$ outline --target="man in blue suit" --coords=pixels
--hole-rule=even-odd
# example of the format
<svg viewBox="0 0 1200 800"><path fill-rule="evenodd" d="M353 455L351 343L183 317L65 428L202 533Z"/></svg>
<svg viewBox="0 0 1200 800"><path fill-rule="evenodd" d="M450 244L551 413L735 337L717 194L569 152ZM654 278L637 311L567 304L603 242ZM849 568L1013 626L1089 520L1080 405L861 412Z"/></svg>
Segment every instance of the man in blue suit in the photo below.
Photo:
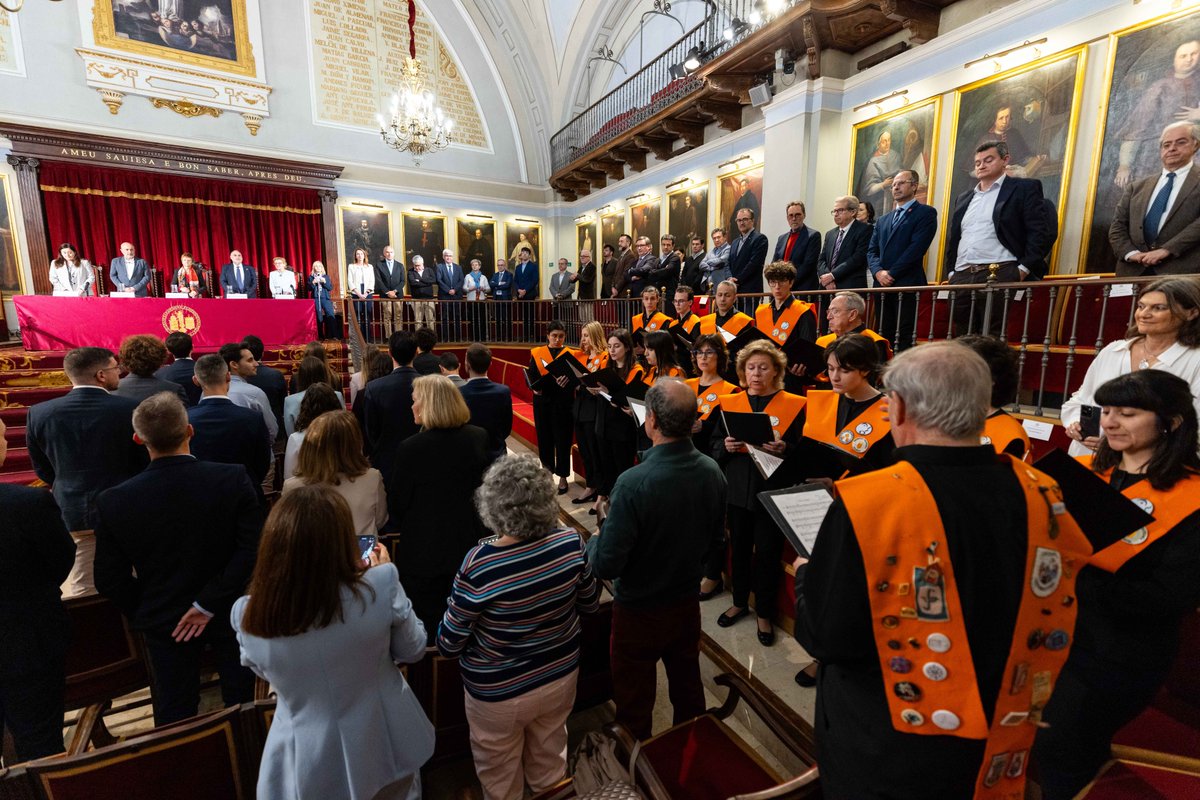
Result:
<svg viewBox="0 0 1200 800"><path fill-rule="evenodd" d="M519 251L513 283L516 293L516 301L528 301L522 308L524 327L523 335L526 341L533 341L536 337L533 328L535 303L531 301L537 300L539 291L540 277L537 264L531 260L532 251L526 247Z"/></svg>
<svg viewBox="0 0 1200 800"><path fill-rule="evenodd" d="M806 211L804 202L797 200L789 203L785 211L790 230L779 237L774 250L773 261L788 261L796 268L796 277L791 291L814 291L820 288L818 281L818 264L821 248L821 234L805 225Z"/></svg>
<svg viewBox="0 0 1200 800"><path fill-rule="evenodd" d="M915 170L906 169L898 172L894 177L891 189L895 205L893 211L881 217L876 224L868 248L868 265L876 284L884 287L899 286L926 286L927 282L924 267L924 258L936 232L938 214L934 208L920 203L915 199L919 178ZM899 351L912 346L915 331L916 309L916 294L888 294L882 301L882 321L878 329L881 334L892 340L894 349Z"/></svg>
<svg viewBox="0 0 1200 800"><path fill-rule="evenodd" d="M454 262L454 253L446 248L442 253L442 262L437 265L436 279L438 284L441 315L441 333L440 337L442 341L457 341L460 334L461 307L456 304L464 298L464 273L460 265Z"/></svg>
<svg viewBox="0 0 1200 800"><path fill-rule="evenodd" d="M371 381L359 395L352 409L363 429L365 448L373 466L382 473L385 483L389 483L394 470L407 466L396 464L396 452L403 441L421 430L414 420L412 409L412 384L420 375L411 365L418 349L413 334L407 331L398 330L393 332L388 344L394 367L394 372Z"/></svg>
<svg viewBox="0 0 1200 800"><path fill-rule="evenodd" d="M243 254L239 251L235 250L230 253L230 262L222 266L220 281L224 295L235 294L244 294L251 299L256 297L257 287L257 271L255 267L243 263Z"/></svg>
<svg viewBox="0 0 1200 800"><path fill-rule="evenodd" d="M506 440L512 429L513 412L511 392L509 386L489 380L488 373L492 359L491 351L485 344L473 343L466 351L468 379L459 389L471 413L470 424L483 428L488 433L490 450L493 461L507 453Z"/></svg>
<svg viewBox="0 0 1200 800"><path fill-rule="evenodd" d="M240 464L245 466L259 497L263 497L262 486L270 467L272 455L272 445L270 433L261 414L232 402L228 396L231 377L228 367L219 354L208 354L195 361L193 381L203 392L198 404L188 410L189 423L193 426L194 432L191 442L191 454L201 461L230 464Z"/></svg>
<svg viewBox="0 0 1200 800"><path fill-rule="evenodd" d="M732 242L727 263L739 294L759 294L763 292L763 274L769 243L765 235L755 230L756 222L755 212L749 208L742 208L737 211L735 219L740 236ZM759 302L757 298L745 298L743 310L753 313L754 305Z"/></svg>
<svg viewBox="0 0 1200 800"><path fill-rule="evenodd" d="M187 395L189 407L199 402L201 392L193 380L195 362L192 358L193 342L191 335L180 332L173 332L166 337L165 346L174 358L173 362L158 369L154 374L156 378L178 384Z"/></svg>
<svg viewBox="0 0 1200 800"><path fill-rule="evenodd" d="M115 291L133 291L137 297L146 297L148 293L147 286L151 279L150 267L145 260L136 257L134 246L128 242L123 242L120 246L122 257L112 259L110 266L110 277Z"/></svg>

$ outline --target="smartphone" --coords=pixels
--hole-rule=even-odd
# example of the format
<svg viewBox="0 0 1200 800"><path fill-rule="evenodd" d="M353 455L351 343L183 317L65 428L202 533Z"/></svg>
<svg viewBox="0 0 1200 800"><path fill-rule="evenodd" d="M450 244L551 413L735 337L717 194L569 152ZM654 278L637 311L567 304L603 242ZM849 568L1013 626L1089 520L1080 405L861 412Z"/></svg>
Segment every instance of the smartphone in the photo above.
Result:
<svg viewBox="0 0 1200 800"><path fill-rule="evenodd" d="M1085 405L1081 407L1081 414L1079 422L1081 435L1083 438L1096 437L1100 437L1100 427L1101 407L1094 405Z"/></svg>
<svg viewBox="0 0 1200 800"><path fill-rule="evenodd" d="M373 535L367 535L365 536L358 536L358 541L361 557L365 562L374 548L377 541L377 537Z"/></svg>

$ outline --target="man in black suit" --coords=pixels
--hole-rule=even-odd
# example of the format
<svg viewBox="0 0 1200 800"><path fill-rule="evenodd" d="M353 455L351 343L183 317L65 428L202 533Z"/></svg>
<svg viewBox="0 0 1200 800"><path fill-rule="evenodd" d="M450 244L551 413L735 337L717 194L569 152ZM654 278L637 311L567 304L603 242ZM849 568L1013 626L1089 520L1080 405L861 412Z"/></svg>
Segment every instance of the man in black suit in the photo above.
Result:
<svg viewBox="0 0 1200 800"><path fill-rule="evenodd" d="M378 297L398 300L404 297L405 283L405 269L403 263L394 260L394 248L389 244L383 248L383 257L374 265L375 277L375 292ZM385 302L378 305L382 318L385 337L389 337L393 331L402 321L401 310L402 302Z"/></svg>
<svg viewBox="0 0 1200 800"><path fill-rule="evenodd" d="M438 343L437 333L429 327L419 327L413 335L418 355L412 360L412 367L421 375L439 374L440 356L433 351Z"/></svg>
<svg viewBox="0 0 1200 800"><path fill-rule="evenodd" d="M432 326L434 315L434 288L437 284L437 278L434 269L424 263L424 257L415 254L412 258L412 267L408 273L409 292L414 301L413 306L415 322L419 325L427 325Z"/></svg>
<svg viewBox="0 0 1200 800"><path fill-rule="evenodd" d="M991 265L997 265L996 280L1002 283L1015 283L1029 278L1040 279L1046 274L1050 249L1057 235L1056 223L1052 229L1046 210L1041 183L1037 180L1008 176L1009 150L1004 141L987 141L976 147L974 166L979 183L956 198L950 223L944 261L950 285L984 284L989 277ZM969 294L962 291L955 304L954 315L956 334L983 332L984 303L980 297L973 312ZM993 335L999 332L1001 311L995 308L986 332Z"/></svg>
<svg viewBox="0 0 1200 800"><path fill-rule="evenodd" d="M140 404L132 419L137 443L146 445L152 462L143 472L102 493L97 500L96 584L99 591L117 606L135 629L143 633L151 667L155 724L160 726L196 715L199 703L201 654L208 644L215 653L225 706L237 705L254 699L254 675L240 664L239 649L228 618L233 602L244 592L254 566L265 514L244 466L202 462L188 452L192 431L184 404L176 397L161 392Z"/></svg>
<svg viewBox="0 0 1200 800"><path fill-rule="evenodd" d="M187 397L188 405L193 407L200 399L200 390L192 380L195 362L191 357L194 342L189 334L178 332L168 334L164 344L174 358L173 362L158 369L154 374L155 378L175 383L182 387Z"/></svg>
<svg viewBox="0 0 1200 800"><path fill-rule="evenodd" d="M701 293L703 274L700 265L706 255L705 242L703 236L694 236L689 243L690 253L684 261L680 284L690 286L694 294Z"/></svg>
<svg viewBox="0 0 1200 800"><path fill-rule="evenodd" d="M924 259L937 229L937 211L915 200L919 177L915 170L906 169L895 173L891 188L895 205L892 211L879 218L873 230L868 247L868 266L878 286L927 286ZM896 352L912 346L916 319L916 297L912 294L889 294L882 300L882 318L878 331L892 341Z"/></svg>
<svg viewBox="0 0 1200 800"><path fill-rule="evenodd" d="M466 352L468 376L467 382L458 388L471 412L470 423L484 429L488 433L490 450L493 460L503 456L507 451L506 440L512 429L513 412L511 392L509 386L489 380L488 373L492 359L491 351L485 344L473 343Z"/></svg>
<svg viewBox="0 0 1200 800"><path fill-rule="evenodd" d="M419 428L414 421L412 411L412 383L420 375L411 365L416 352L416 342L412 334L406 331L395 331L389 340L389 349L395 368L391 374L371 381L359 395L359 402L354 403L354 411L363 428L365 447L373 465L380 470L386 484L394 470L396 451L402 441L418 432Z"/></svg>
<svg viewBox="0 0 1200 800"><path fill-rule="evenodd" d="M110 278L113 284L114 291L133 291L136 297L146 297L148 293L147 287L151 280L151 269L144 259L136 257L134 246L128 242L123 242L120 247L123 256L110 260Z"/></svg>
<svg viewBox="0 0 1200 800"><path fill-rule="evenodd" d="M613 288L615 281L615 274L617 263L613 246L610 244L604 244L602 251L603 261L600 269L601 283L599 293L600 299L609 299L612 294Z"/></svg>
<svg viewBox="0 0 1200 800"><path fill-rule="evenodd" d="M739 294L759 294L763 292L763 270L766 260L769 242L765 235L755 230L756 220L755 212L750 207L737 210L735 220L740 236L731 243L728 265ZM751 313L758 302L758 298L748 298L743 301L743 307Z"/></svg>
<svg viewBox="0 0 1200 800"><path fill-rule="evenodd" d="M69 637L69 622L59 591L74 562L75 545L63 522L62 515L51 494L44 489L0 484L0 568L0 730L7 728L13 736L18 762L62 753L66 653ZM4 422L0 419L0 466L7 453Z"/></svg>
<svg viewBox="0 0 1200 800"><path fill-rule="evenodd" d="M255 374L245 377L246 381L262 390L267 397L272 413L276 420L278 433L283 434L285 430L283 422L283 410L284 400L288 394L288 383L283 373L279 370L262 363L265 348L262 339L254 335L246 335L243 340L244 346L250 351L258 365Z"/></svg>
<svg viewBox="0 0 1200 800"><path fill-rule="evenodd" d="M244 294L251 299L257 297L257 271L255 267L243 263L243 254L239 251L235 250L230 253L230 262L222 266L220 281L221 287L224 295L237 294Z"/></svg>
<svg viewBox="0 0 1200 800"><path fill-rule="evenodd" d="M236 405L228 397L231 376L228 367L219 354L208 354L197 360L193 380L194 384L203 392L197 405L188 410L188 420L194 429L189 451L199 460L208 462L244 465L261 499L262 487L272 462L272 444L269 431L261 415L253 410Z"/></svg>
<svg viewBox="0 0 1200 800"><path fill-rule="evenodd" d="M789 203L786 208L786 215L789 227L789 231L781 235L777 240L772 261L788 261L796 268L796 277L792 291L810 291L818 289L818 263L821 250L821 234L805 225L806 209L802 201L796 200Z"/></svg>
<svg viewBox="0 0 1200 800"><path fill-rule="evenodd" d="M866 289L867 253L873 227L855 219L859 206L859 201L853 195L836 198L832 211L835 227L827 232L818 265L818 278L821 289Z"/></svg>
<svg viewBox="0 0 1200 800"><path fill-rule="evenodd" d="M663 297L673 297L676 287L679 283L682 270L682 260L676 249L676 240L673 234L667 234L661 237L659 263L658 267L649 274L649 285L659 288ZM673 312L669 307L662 310L669 316L673 316Z"/></svg>
<svg viewBox="0 0 1200 800"><path fill-rule="evenodd" d="M139 472L146 463L145 452L133 442L132 416L137 401L109 394L118 387L119 365L111 350L88 347L69 351L64 359L64 370L74 387L65 396L37 404L30 409L27 422L28 451L37 476L51 487L67 527L77 544L76 563L63 586L63 595L70 597L93 594L95 590L92 574L95 546L93 534L96 495Z"/></svg>

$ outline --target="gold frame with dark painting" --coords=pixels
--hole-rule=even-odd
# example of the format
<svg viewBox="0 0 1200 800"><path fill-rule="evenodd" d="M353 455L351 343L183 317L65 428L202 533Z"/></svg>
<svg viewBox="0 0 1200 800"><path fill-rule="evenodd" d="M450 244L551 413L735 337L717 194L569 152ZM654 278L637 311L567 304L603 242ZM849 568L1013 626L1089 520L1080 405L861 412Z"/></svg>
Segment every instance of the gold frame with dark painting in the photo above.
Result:
<svg viewBox="0 0 1200 800"><path fill-rule="evenodd" d="M667 231L676 237L676 247L685 253L689 253L690 238L694 235L706 243L707 249L709 217L709 182L705 181L667 194Z"/></svg>
<svg viewBox="0 0 1200 800"><path fill-rule="evenodd" d="M479 258L481 262L481 271L489 277L494 274L496 258L495 242L496 220L466 219L456 218L457 259L464 272L471 271L470 263L473 258Z"/></svg>
<svg viewBox="0 0 1200 800"><path fill-rule="evenodd" d="M580 252L585 249L589 250L594 262L598 257L598 249L596 245L596 238L597 224L595 220L590 220L582 223L576 223L576 244L575 253L567 257L573 264L577 264Z"/></svg>
<svg viewBox="0 0 1200 800"><path fill-rule="evenodd" d="M849 192L861 202L870 202L877 218L892 210L890 178L900 169L915 169L920 174L916 200L929 205L935 198L936 155L941 109L941 97L934 97L854 124L851 145Z"/></svg>
<svg viewBox="0 0 1200 800"><path fill-rule="evenodd" d="M652 252L658 253L659 239L663 232L661 224L661 197L654 197L645 199L629 206L630 220L630 234L635 244L638 237L645 235L650 238L652 246Z"/></svg>
<svg viewBox="0 0 1200 800"><path fill-rule="evenodd" d="M175 7L183 9L182 17L156 18L159 12L131 10L134 4L122 3L115 9L113 0L94 0L92 5L94 41L98 46L197 68L246 76L256 76L255 60L250 41L246 0L179 0Z"/></svg>
<svg viewBox="0 0 1200 800"><path fill-rule="evenodd" d="M392 242L391 211L387 209L364 208L357 206L340 206L338 210L339 214L339 235L344 267L354 263L354 250L361 247L367 251L369 263L375 264L382 259L383 248ZM367 222L364 229L362 222Z"/></svg>
<svg viewBox="0 0 1200 800"><path fill-rule="evenodd" d="M726 229L728 239L733 240L739 235L734 219L737 211L744 207L750 208L756 215L756 230L762 229L763 164L758 164L718 176L720 195L720 204L717 225Z"/></svg>
<svg viewBox="0 0 1200 800"><path fill-rule="evenodd" d="M515 269L516 257L521 240L521 234L525 235L525 241L532 249L532 260L539 265L539 271L543 267L542 262L538 260L544 255L541 251L542 242L541 237L542 227L540 223L514 222L505 222L505 256L508 260L511 267Z"/></svg>
<svg viewBox="0 0 1200 800"><path fill-rule="evenodd" d="M446 246L446 217L439 214L427 214L416 212L401 212L401 246L406 267L411 268L413 255L421 254L427 268L435 268L437 263L441 263L441 255Z"/></svg>
<svg viewBox="0 0 1200 800"><path fill-rule="evenodd" d="M0 174L0 294L5 295L22 294L26 293L25 280L20 261L20 250L17 239L17 223L10 194L8 176Z"/></svg>
<svg viewBox="0 0 1200 800"><path fill-rule="evenodd" d="M601 215L600 220L600 244L601 254L593 253L593 260L602 263L603 259L603 246L608 245L613 248L614 255L618 255L620 250L618 240L620 236L626 233L626 218L624 210Z"/></svg>

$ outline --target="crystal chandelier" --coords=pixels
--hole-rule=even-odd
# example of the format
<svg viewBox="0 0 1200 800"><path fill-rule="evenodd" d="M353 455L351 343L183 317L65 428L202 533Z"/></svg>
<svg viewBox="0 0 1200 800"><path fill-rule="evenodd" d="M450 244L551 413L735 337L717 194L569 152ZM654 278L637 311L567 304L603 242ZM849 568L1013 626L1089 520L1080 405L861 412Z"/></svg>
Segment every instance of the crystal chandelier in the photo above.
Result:
<svg viewBox="0 0 1200 800"><path fill-rule="evenodd" d="M434 95L425 89L424 67L416 55L415 32L416 0L408 0L409 56L405 59L400 91L392 96L388 119L381 114L377 116L381 137L385 144L400 152L410 152L414 165L418 167L426 154L442 150L452 143L453 120L449 118L437 107Z"/></svg>

